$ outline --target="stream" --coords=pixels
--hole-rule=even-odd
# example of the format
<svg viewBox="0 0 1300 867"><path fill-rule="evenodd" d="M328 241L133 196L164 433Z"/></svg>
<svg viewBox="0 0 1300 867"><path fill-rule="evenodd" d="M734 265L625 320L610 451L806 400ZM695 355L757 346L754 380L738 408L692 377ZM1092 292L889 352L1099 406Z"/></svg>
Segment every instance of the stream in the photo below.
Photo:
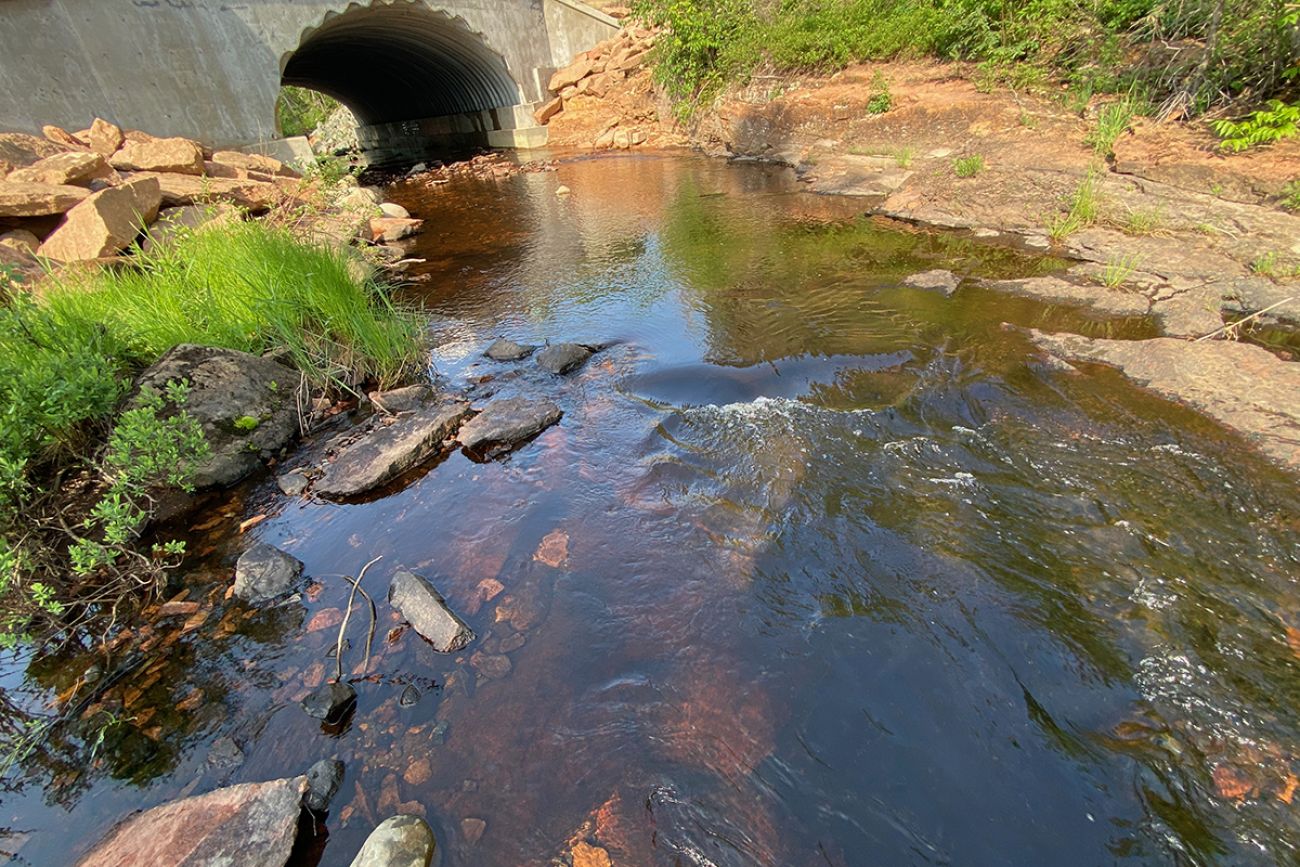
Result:
<svg viewBox="0 0 1300 867"><path fill-rule="evenodd" d="M561 160L557 171L426 186L415 178L387 191L426 223L408 255L425 259L404 297L431 315L434 382L475 396L542 396L560 404L564 419L507 457L480 464L457 451L366 503L288 500L263 476L195 520L191 583L212 612L124 681L122 705L89 712L98 725L32 754L0 795L0 849L18 849L17 864L69 864L129 812L226 784L292 775L331 755L348 764L323 848L301 862L345 867L376 823L397 812L422 812L437 835L442 866L509 867L558 863L583 839L626 866L1276 864L1300 860L1300 821L1292 803L1300 767L1300 495L1293 481L1208 420L1142 392L1105 368L1071 372L1042 359L1011 325L1123 338L1153 336L1149 320L1105 320L964 284L954 295L904 286L905 276L940 267L971 278L1027 276L1063 265L961 236L862 218L862 202L806 194L788 170L681 156L610 156ZM350 725L328 734L297 703L327 676L351 575L382 554L365 579L380 611L369 668L362 669L368 610L353 611L345 660L360 697ZM294 604L253 615L223 598L235 556L255 537L302 559L313 586ZM460 654L435 654L383 601L389 579L400 565L427 576L479 636ZM481 356L495 337L609 344L576 373L563 378ZM6 656L0 687L29 706L72 687L91 657L32 658ZM270 516L241 536L234 527L261 512Z"/></svg>

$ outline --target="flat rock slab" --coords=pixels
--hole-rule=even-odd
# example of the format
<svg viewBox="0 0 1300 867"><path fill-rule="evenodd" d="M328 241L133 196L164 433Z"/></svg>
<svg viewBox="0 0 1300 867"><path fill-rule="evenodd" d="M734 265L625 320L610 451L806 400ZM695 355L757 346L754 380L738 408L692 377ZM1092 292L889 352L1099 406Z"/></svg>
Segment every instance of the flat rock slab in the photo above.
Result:
<svg viewBox="0 0 1300 867"><path fill-rule="evenodd" d="M1248 344L1221 340L1194 342L1171 338L1131 341L1092 339L1074 335L1030 331L1034 344L1058 357L1073 362L1093 362L1113 366L1138 385L1201 412L1251 439L1266 456L1289 469L1300 472L1300 364L1282 361L1264 349Z"/></svg>
<svg viewBox="0 0 1300 867"><path fill-rule="evenodd" d="M316 493L326 497L341 498L359 495L380 486L422 463L437 453L443 441L453 435L471 409L466 401L449 400L420 409L408 416L401 416L394 424L380 427L343 449L315 486Z"/></svg>
<svg viewBox="0 0 1300 867"><path fill-rule="evenodd" d="M163 393L168 381L187 380L191 389L184 410L200 423L213 455L196 470L195 483L200 488L234 484L261 466L261 454L278 452L300 433L293 393L300 374L276 361L235 350L182 344L169 351L137 379L137 389ZM242 418L252 418L257 424L251 430L235 425Z"/></svg>
<svg viewBox="0 0 1300 867"><path fill-rule="evenodd" d="M562 415L560 408L549 400L518 397L492 401L477 415L462 426L457 436L458 442L474 454L485 457L508 451L559 421Z"/></svg>
<svg viewBox="0 0 1300 867"><path fill-rule="evenodd" d="M417 384L400 388L373 392L368 395L369 399L381 409L389 413L399 413L416 411L436 400L436 395L431 387L421 384Z"/></svg>
<svg viewBox="0 0 1300 867"><path fill-rule="evenodd" d="M502 338L495 341L485 352L485 356L493 360L502 362L519 361L532 354L538 348L535 346L520 344L508 339Z"/></svg>
<svg viewBox="0 0 1300 867"><path fill-rule="evenodd" d="M237 561L234 588L234 595L254 605L259 605L273 600L290 591L302 576L304 564L296 558L268 544L259 542L243 553Z"/></svg>
<svg viewBox="0 0 1300 867"><path fill-rule="evenodd" d="M90 190L79 186L38 183L22 183L11 181L7 176L0 184L0 217L21 217L48 216L66 213L91 195Z"/></svg>
<svg viewBox="0 0 1300 867"><path fill-rule="evenodd" d="M474 632L450 609L442 596L426 578L405 570L400 570L393 577L389 591L389 602L423 638L429 641L438 652L448 653L459 651L475 638Z"/></svg>
<svg viewBox="0 0 1300 867"><path fill-rule="evenodd" d="M1031 298L1041 301L1090 308L1100 313L1116 316L1144 316L1150 311L1150 302L1144 294L1109 289L1105 286L1082 282L1076 282L1056 276L1046 276L1012 280L987 280L981 285L1000 291Z"/></svg>
<svg viewBox="0 0 1300 867"><path fill-rule="evenodd" d="M303 795L308 785L305 776L260 783L240 784L160 806L124 821L78 863L83 867L202 867L237 864L246 867L283 867L290 855L297 833Z"/></svg>
<svg viewBox="0 0 1300 867"><path fill-rule="evenodd" d="M940 292L946 296L951 296L957 289L961 279L951 271L937 269L911 275L903 280L904 285L915 288Z"/></svg>
<svg viewBox="0 0 1300 867"><path fill-rule="evenodd" d="M574 343L558 343L546 347L537 354L536 361L539 367L551 373L558 375L563 375L579 368L594 354L595 350L590 346Z"/></svg>
<svg viewBox="0 0 1300 867"><path fill-rule="evenodd" d="M385 820L370 834L350 867L428 867L432 861L436 848L436 840L432 831L426 822L417 816L399 815Z"/></svg>

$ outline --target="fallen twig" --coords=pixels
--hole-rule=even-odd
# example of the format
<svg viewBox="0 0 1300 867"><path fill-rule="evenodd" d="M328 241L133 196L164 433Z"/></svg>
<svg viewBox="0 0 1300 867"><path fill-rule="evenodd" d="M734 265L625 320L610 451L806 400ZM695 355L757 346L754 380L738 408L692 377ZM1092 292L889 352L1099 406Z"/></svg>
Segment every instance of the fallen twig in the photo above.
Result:
<svg viewBox="0 0 1300 867"><path fill-rule="evenodd" d="M368 667L372 644L377 622L377 610L373 600L360 584L370 566L382 559L382 554L365 564L356 578L349 576L342 576L352 584L352 590L349 595L346 611L339 630L336 649L336 682L342 681L342 663L344 648L344 640L352 609L355 596L359 591L369 604L371 613L371 622L366 645L362 674L364 675Z"/></svg>
<svg viewBox="0 0 1300 867"><path fill-rule="evenodd" d="M1213 338L1221 334L1227 335L1235 339L1237 332L1241 326L1287 303L1296 300L1296 296L1291 296L1234 322L1230 323L1215 331L1198 338L1194 342L1199 342Z"/></svg>

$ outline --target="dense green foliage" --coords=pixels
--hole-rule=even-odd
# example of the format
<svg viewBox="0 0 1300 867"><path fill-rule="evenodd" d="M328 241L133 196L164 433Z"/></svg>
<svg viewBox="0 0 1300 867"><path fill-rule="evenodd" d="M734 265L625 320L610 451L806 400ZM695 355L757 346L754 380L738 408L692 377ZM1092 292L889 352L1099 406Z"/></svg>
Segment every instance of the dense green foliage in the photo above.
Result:
<svg viewBox="0 0 1300 867"><path fill-rule="evenodd" d="M1013 80L1034 80L1022 70L1036 66L1068 79L1079 92L1136 91L1155 101L1175 100L1190 110L1199 110L1246 93L1264 97L1281 91L1293 75L1300 53L1295 0L777 0L639 0L638 11L643 18L668 30L658 46L658 79L686 110L727 83L743 81L763 65L779 70L829 71L857 61L923 56L982 61L994 70L1014 66Z"/></svg>
<svg viewBox="0 0 1300 867"><path fill-rule="evenodd" d="M1221 145L1225 150L1240 152L1253 147L1269 144L1300 135L1300 103L1288 105L1279 100L1271 100L1267 106L1238 121L1220 120L1213 122L1214 129L1223 140Z"/></svg>
<svg viewBox="0 0 1300 867"><path fill-rule="evenodd" d="M283 86L276 103L276 117L281 135L288 136L310 135L322 123L339 104L336 100L320 92L293 86Z"/></svg>
<svg viewBox="0 0 1300 867"><path fill-rule="evenodd" d="M315 390L347 389L360 382L394 385L420 362L421 344L415 320L394 307L378 284L357 277L347 251L303 245L285 231L256 222L189 233L138 258L135 268L90 271L72 269L46 281L41 303L14 287L0 284L10 297L0 311L0 644L17 640L35 618L51 627L87 613L88 600L105 604L117 594L155 581L182 551L174 542L139 552L138 534L147 523L156 486L186 489L192 467L208 450L198 425L185 413L186 385L177 383L163 396L143 395L109 427L135 372L180 342L260 352L284 348Z"/></svg>

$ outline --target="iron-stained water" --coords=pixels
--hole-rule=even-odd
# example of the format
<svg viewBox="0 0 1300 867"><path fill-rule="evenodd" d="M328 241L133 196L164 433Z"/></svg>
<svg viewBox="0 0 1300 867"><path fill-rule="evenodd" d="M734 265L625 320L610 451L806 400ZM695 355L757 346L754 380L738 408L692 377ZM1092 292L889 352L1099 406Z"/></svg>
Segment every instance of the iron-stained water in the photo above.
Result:
<svg viewBox="0 0 1300 867"><path fill-rule="evenodd" d="M323 592L219 634L221 610L174 651L171 664L101 742L60 744L0 806L10 827L31 833L21 853L32 864L65 863L129 811L221 784L293 774L332 754L349 764L320 864L347 865L374 823L396 812L425 811L439 838L443 863L495 867L550 863L580 838L605 847L617 865L1266 864L1295 862L1297 792L1300 506L1294 483L1208 422L1136 390L1106 369L1073 374L1040 360L1010 324L1123 337L1151 335L1148 321L1107 322L964 285L952 298L903 286L902 277L935 267L975 276L1031 275L1057 266L954 236L926 234L859 218L860 203L808 196L781 170L684 158L612 158L562 162L557 173L393 190L427 226L411 252L429 278L408 294L434 314L432 370L447 385L553 397L564 420L506 460L482 464L455 453L401 490L367 504L291 503L249 533L301 557ZM332 673L336 626L313 629L346 601L346 574L383 554L366 579L380 606L376 650L352 726L331 738L296 705L310 682ZM398 564L428 575L480 636L463 654L441 657L400 625L381 598ZM480 357L493 338L614 343L565 380ZM282 500L263 482L240 498L196 587L222 590L241 539L229 540L232 524ZM368 615L353 614L347 668L360 666ZM229 768L223 738L233 739L246 758ZM192 712L174 708L197 687L203 700ZM47 663L39 681L64 684Z"/></svg>

